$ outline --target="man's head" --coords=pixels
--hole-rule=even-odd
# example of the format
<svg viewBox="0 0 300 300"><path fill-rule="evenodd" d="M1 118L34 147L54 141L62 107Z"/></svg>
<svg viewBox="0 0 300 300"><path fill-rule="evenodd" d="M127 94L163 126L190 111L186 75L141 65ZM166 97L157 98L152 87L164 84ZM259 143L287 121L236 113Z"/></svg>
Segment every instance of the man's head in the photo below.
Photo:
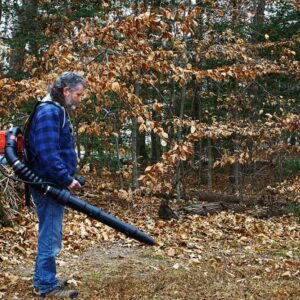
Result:
<svg viewBox="0 0 300 300"><path fill-rule="evenodd" d="M53 100L59 103L63 106L69 108L73 108L77 106L81 101L82 96L84 87L86 86L86 82L82 76L77 73L73 72L64 72L59 76L49 88L49 92Z"/></svg>

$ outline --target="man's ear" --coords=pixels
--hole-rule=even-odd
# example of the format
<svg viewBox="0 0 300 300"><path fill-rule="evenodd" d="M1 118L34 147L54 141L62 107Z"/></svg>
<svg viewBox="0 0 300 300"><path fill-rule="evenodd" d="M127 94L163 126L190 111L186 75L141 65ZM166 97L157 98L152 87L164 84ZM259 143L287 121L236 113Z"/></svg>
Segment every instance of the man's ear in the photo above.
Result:
<svg viewBox="0 0 300 300"><path fill-rule="evenodd" d="M64 87L63 90L63 94L65 97L69 95L69 88L68 87Z"/></svg>

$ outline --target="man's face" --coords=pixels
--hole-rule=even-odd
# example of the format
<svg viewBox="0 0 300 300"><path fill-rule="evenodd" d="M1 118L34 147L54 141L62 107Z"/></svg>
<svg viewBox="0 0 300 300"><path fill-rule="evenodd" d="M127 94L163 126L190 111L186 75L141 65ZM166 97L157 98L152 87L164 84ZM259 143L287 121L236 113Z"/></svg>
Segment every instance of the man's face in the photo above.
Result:
<svg viewBox="0 0 300 300"><path fill-rule="evenodd" d="M64 89L64 94L67 108L76 108L77 105L81 103L84 87L81 83L79 83L76 88L72 90L66 87Z"/></svg>

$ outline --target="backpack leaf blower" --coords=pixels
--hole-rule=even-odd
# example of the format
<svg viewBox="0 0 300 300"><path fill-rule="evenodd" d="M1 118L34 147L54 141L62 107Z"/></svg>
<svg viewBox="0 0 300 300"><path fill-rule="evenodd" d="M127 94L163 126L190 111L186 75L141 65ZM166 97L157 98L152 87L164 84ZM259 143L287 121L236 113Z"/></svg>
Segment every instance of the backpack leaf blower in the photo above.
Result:
<svg viewBox="0 0 300 300"><path fill-rule="evenodd" d="M70 207L77 211L81 212L90 217L101 222L110 227L114 228L114 229L123 233L129 237L150 245L154 245L156 244L155 240L144 233L135 227L124 222L118 219L96 207L87 203L79 198L72 195L68 189L60 189L51 185L49 182L45 182L25 165L22 161L23 157L23 147L24 139L21 130L17 127L13 127L6 130L0 131L0 164L3 159L6 159L7 163L11 166L16 176L23 182L27 183L32 186L40 192L51 196L58 202L63 205Z"/></svg>

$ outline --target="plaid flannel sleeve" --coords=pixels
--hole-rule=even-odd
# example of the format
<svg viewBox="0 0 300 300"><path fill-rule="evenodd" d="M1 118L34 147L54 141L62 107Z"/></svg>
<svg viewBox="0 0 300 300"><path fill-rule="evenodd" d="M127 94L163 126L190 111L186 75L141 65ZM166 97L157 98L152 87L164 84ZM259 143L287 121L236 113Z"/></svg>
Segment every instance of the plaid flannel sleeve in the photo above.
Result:
<svg viewBox="0 0 300 300"><path fill-rule="evenodd" d="M52 109L43 110L37 117L35 124L35 149L37 157L38 158L40 167L44 170L47 177L52 182L61 186L66 187L72 182L73 178L69 174L67 169L63 161L60 156L60 149L59 142L61 122L60 121L60 109L53 106L52 105Z"/></svg>

